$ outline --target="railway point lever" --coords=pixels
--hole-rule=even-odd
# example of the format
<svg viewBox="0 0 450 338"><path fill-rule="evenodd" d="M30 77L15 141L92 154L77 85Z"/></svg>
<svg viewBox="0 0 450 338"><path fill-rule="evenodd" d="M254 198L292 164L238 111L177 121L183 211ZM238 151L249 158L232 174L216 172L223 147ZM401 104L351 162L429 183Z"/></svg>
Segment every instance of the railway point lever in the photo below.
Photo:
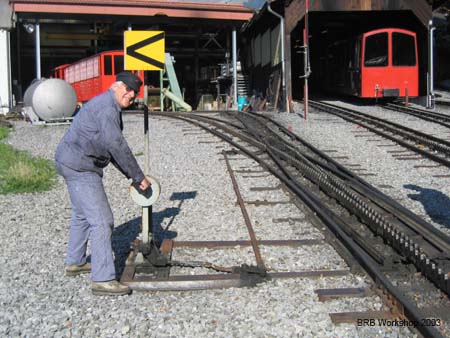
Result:
<svg viewBox="0 0 450 338"><path fill-rule="evenodd" d="M149 146L148 115L148 107L144 104L144 155L145 159L144 170L144 174L151 184L147 191L140 191L139 187L134 184L131 185L129 189L130 195L133 201L137 204L142 207L141 247L141 251L140 254L148 255L155 246L152 243L152 205L159 199L160 193L160 184L157 179L149 175L150 171ZM139 258L143 260L143 256Z"/></svg>

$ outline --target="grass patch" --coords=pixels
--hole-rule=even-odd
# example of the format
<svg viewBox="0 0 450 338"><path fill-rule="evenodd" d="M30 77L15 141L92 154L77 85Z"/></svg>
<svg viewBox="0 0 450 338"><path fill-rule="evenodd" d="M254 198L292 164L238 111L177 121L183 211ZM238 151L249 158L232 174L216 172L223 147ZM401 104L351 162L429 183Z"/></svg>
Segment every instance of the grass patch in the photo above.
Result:
<svg viewBox="0 0 450 338"><path fill-rule="evenodd" d="M10 128L6 127L0 126L0 140L6 139L10 131Z"/></svg>
<svg viewBox="0 0 450 338"><path fill-rule="evenodd" d="M7 144L0 142L0 194L16 193L35 192L45 191L51 188L55 182L56 172L53 162L45 159L32 157L27 152L17 150ZM0 127L0 140L5 139L9 132L8 128Z"/></svg>

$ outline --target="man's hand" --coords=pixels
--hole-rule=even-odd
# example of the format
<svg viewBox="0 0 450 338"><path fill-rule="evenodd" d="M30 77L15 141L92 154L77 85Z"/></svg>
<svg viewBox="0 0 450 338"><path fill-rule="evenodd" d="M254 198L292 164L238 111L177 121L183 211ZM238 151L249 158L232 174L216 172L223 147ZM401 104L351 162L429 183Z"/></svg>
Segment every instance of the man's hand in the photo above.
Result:
<svg viewBox="0 0 450 338"><path fill-rule="evenodd" d="M148 178L145 178L140 182L139 187L142 191L143 191L147 190L151 185L151 183L146 179Z"/></svg>

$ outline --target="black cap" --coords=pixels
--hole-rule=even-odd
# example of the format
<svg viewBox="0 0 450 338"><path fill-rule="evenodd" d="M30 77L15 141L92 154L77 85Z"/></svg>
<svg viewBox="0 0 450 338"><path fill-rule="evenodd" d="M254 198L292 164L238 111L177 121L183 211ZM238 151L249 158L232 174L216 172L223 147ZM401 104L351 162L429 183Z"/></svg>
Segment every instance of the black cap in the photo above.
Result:
<svg viewBox="0 0 450 338"><path fill-rule="evenodd" d="M133 89L136 93L138 93L142 84L142 82L138 76L128 71L124 71L119 73L116 77L116 81L121 81L126 84L129 88Z"/></svg>

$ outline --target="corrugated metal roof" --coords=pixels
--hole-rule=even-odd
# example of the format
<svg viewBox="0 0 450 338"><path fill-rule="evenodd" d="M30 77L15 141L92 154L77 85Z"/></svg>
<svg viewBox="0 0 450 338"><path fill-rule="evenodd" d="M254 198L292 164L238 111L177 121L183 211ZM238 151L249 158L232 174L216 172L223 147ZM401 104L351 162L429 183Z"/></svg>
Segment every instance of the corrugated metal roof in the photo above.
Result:
<svg viewBox="0 0 450 338"><path fill-rule="evenodd" d="M187 1L179 0L172 1L156 0L135 0L131 1L123 0L10 0L10 4L15 12L32 13L50 13L85 14L143 16L147 16L164 15L170 17L239 20L247 21L253 14L253 10L245 5L246 1L238 0L191 0Z"/></svg>
<svg viewBox="0 0 450 338"><path fill-rule="evenodd" d="M256 9L260 9L266 1L267 0L190 0L184 1L186 0L169 0L172 2L187 2L206 3L210 3L231 4L241 4L249 8Z"/></svg>
<svg viewBox="0 0 450 338"><path fill-rule="evenodd" d="M249 6L247 4L252 5L260 0L252 0L248 1L242 0L165 0L167 1L161 0L107 0L10 0L10 4L40 4L44 5L53 4L57 5L60 4L71 4L75 6L80 5L91 5L108 6L112 5L119 6L133 6L154 7L152 6L161 7L185 7L190 8L192 7L208 9L208 7L213 6L213 8L228 10L235 10L239 9L248 10Z"/></svg>

